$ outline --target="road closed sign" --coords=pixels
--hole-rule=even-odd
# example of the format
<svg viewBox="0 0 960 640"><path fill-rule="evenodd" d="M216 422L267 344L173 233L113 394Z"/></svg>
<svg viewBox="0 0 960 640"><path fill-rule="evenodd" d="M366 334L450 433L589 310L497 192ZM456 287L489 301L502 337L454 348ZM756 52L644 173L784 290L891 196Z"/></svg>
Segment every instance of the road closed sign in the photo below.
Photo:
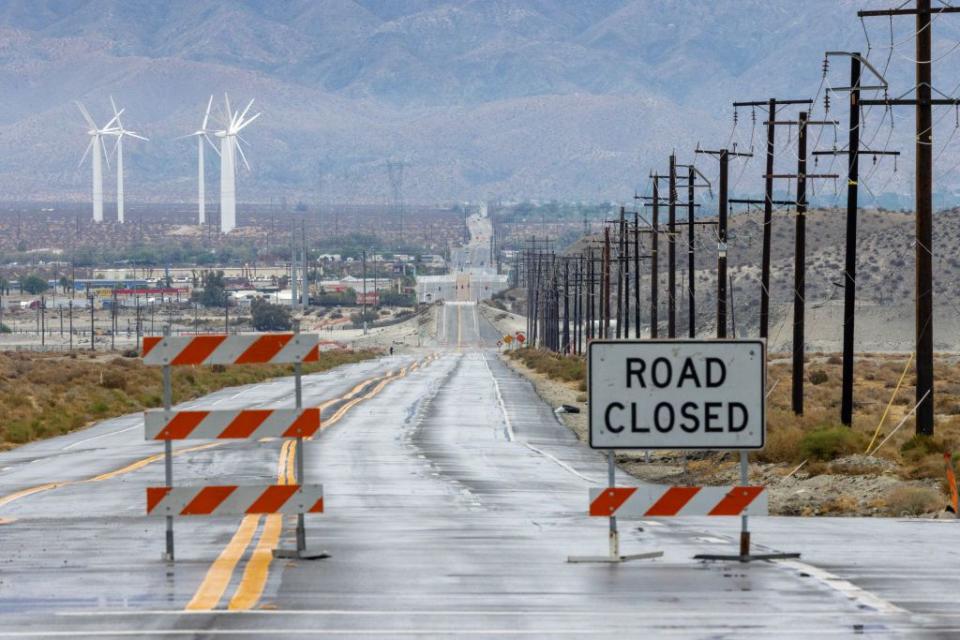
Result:
<svg viewBox="0 0 960 640"><path fill-rule="evenodd" d="M765 345L760 340L647 340L643 341L594 341L590 344L588 365L590 446L596 449L760 449L764 446L765 424Z"/></svg>

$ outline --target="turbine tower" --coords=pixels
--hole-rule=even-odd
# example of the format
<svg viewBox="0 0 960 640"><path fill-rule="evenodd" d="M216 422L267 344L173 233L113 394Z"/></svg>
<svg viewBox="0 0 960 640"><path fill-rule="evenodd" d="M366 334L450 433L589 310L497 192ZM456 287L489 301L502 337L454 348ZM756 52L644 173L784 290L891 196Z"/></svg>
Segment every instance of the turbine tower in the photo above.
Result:
<svg viewBox="0 0 960 640"><path fill-rule="evenodd" d="M241 147L238 142L244 139L238 134L262 114L258 113L249 118L246 117L253 103L252 99L241 113L234 113L231 109L228 97L225 93L225 128L215 132L215 136L220 138L221 177L220 186L221 232L228 233L236 227L236 155L239 154L245 166L249 171L249 165Z"/></svg>
<svg viewBox="0 0 960 640"><path fill-rule="evenodd" d="M105 158L109 167L109 161L103 137L105 135L115 135L119 129L113 126L122 110L102 128L97 126L87 109L79 101L75 102L89 128L87 132L91 139L77 167L82 165L88 153L93 150L92 161L92 189L93 221L98 223L103 221L103 185L102 162Z"/></svg>
<svg viewBox="0 0 960 640"><path fill-rule="evenodd" d="M116 105L111 95L110 100L114 113L114 119L117 125L110 133L110 135L115 135L117 139L115 149L117 165L117 219L118 223L124 223L124 179L123 156L123 137L127 136L145 141L150 140L133 131L124 129L120 117L122 110L118 111Z"/></svg>
<svg viewBox="0 0 960 640"><path fill-rule="evenodd" d="M197 141L198 165L198 224L202 225L206 223L205 207L205 175L204 142L208 143L213 149L215 153L219 154L217 148L209 138L208 134L216 132L207 129L207 125L213 100L212 94L209 99L200 129L181 138L196 137Z"/></svg>

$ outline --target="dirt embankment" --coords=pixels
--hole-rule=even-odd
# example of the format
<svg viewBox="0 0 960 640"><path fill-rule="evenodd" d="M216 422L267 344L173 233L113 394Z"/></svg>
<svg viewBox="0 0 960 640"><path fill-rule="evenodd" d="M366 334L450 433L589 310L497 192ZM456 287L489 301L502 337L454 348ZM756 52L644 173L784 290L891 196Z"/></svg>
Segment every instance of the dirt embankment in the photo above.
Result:
<svg viewBox="0 0 960 640"><path fill-rule="evenodd" d="M853 429L836 426L839 403L839 365L829 358L810 361L807 375L820 382L808 385L807 413L799 418L790 411L790 366L774 361L768 368L773 387L768 400L768 446L764 451L751 455L750 480L768 488L771 514L785 515L941 516L948 502L942 449L954 449L960 442L960 423L950 415L938 416L938 436L934 439L914 439L912 420L908 419L875 455L863 455L885 410L886 415L873 446L887 437L912 407L909 374L898 390L895 385L904 367L905 357L870 355L858 362L857 413ZM739 480L736 454L720 452L618 451L617 462L624 472L647 482L680 485L709 485L736 484ZM582 360L549 355L523 357L502 355L505 363L531 380L540 396L551 405L571 404L581 408L581 414L561 413L562 420L583 441L587 441L588 420ZM957 366L943 363L944 407L954 412L950 391L960 392L960 383L951 382Z"/></svg>

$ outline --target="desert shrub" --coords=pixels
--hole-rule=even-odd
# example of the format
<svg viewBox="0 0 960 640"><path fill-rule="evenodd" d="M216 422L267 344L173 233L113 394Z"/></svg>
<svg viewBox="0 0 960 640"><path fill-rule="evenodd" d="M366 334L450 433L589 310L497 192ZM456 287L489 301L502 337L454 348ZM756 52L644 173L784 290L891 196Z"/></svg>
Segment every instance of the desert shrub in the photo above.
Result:
<svg viewBox="0 0 960 640"><path fill-rule="evenodd" d="M833 355L828 358L826 362L831 365L841 365L843 361L841 357L839 356Z"/></svg>
<svg viewBox="0 0 960 640"><path fill-rule="evenodd" d="M221 374L227 371L226 366L221 364L215 364L210 366L210 371L213 373Z"/></svg>
<svg viewBox="0 0 960 640"><path fill-rule="evenodd" d="M801 429L791 426L782 426L768 430L763 449L757 453L757 458L762 461L771 463L784 462L794 462L799 459L801 450L800 444L804 434Z"/></svg>
<svg viewBox="0 0 960 640"><path fill-rule="evenodd" d="M862 451L865 447L864 436L847 427L837 426L827 426L818 428L803 435L799 443L799 449L802 457L824 461L832 460L840 456Z"/></svg>
<svg viewBox="0 0 960 640"><path fill-rule="evenodd" d="M127 382L127 378L123 371L108 370L103 372L101 382L100 381L101 386L107 389L114 389L124 391L126 390Z"/></svg>
<svg viewBox="0 0 960 640"><path fill-rule="evenodd" d="M904 485L895 487L887 493L884 500L888 513L895 516L917 516L936 511L944 506L944 501L938 491L927 487Z"/></svg>
<svg viewBox="0 0 960 640"><path fill-rule="evenodd" d="M948 450L948 446L941 438L919 434L915 434L901 446L900 450L903 455L908 458L917 458L925 456L929 454L941 454Z"/></svg>
<svg viewBox="0 0 960 640"><path fill-rule="evenodd" d="M828 382L828 377L825 371L818 369L810 372L809 376L809 380L812 385L819 385Z"/></svg>

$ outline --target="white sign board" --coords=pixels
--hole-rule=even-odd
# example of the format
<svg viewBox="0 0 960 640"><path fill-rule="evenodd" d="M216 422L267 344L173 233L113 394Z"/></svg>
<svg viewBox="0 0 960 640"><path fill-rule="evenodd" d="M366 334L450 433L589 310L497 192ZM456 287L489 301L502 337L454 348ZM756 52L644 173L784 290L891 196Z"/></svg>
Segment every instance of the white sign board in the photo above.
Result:
<svg viewBox="0 0 960 640"><path fill-rule="evenodd" d="M660 340L626 341L591 341L588 360L590 446L596 449L763 449L765 430L765 343L760 340Z"/></svg>

